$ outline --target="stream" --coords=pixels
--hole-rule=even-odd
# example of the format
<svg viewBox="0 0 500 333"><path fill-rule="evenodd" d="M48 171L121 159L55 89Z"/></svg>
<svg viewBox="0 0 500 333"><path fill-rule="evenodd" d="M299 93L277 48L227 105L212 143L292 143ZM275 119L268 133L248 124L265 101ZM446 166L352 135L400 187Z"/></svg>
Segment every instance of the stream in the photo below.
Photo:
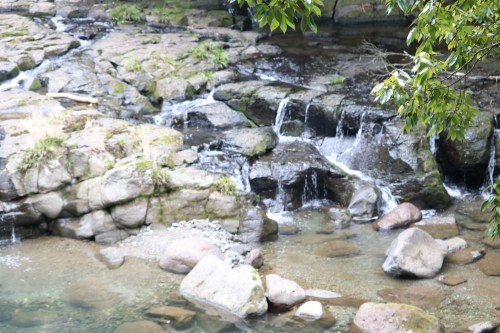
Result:
<svg viewBox="0 0 500 333"><path fill-rule="evenodd" d="M500 299L498 277L487 276L473 264L463 265L445 263L440 274L454 274L466 277L467 283L452 287L438 283L436 279L396 279L388 277L382 270L384 253L400 230L377 232L368 224L351 223L348 228L333 228L327 210L340 207L329 196L318 175L313 169L304 180L299 209L292 209L284 186L280 182L274 195L263 194L261 204L268 216L279 223L281 232L277 241L263 243L261 248L266 262L260 274L275 273L295 281L305 289L321 289L339 293L341 297L327 306L337 320L332 327L324 330L307 326L303 332L348 332L351 321L360 303L367 301L383 302L380 291L389 288L426 287L430 294L412 296L426 311L439 317L447 333L466 321L498 318ZM155 306L174 305L204 313L177 294L182 276L160 271L156 262L129 257L119 269L109 269L95 257L101 246L93 242L48 236L20 239L12 225L1 222L9 218L3 213L0 223L8 237L0 241L0 333L21 332L88 332L111 333L119 324L142 319L144 310ZM272 127L278 136L279 145L292 143L312 146L333 165L352 177L374 185L381 194L377 211L383 215L398 205L400 198L383 174L379 177L353 167L359 164L359 151L363 151L372 135L382 142L384 132L374 133L382 119L392 119L382 111L374 122L373 110L377 108L370 100L369 92L374 80L368 73L372 65L368 62L363 66L353 65L352 60L366 56L359 49L362 40L367 39L382 47L401 50L406 33L400 26L357 26L337 27L324 23L318 36L291 33L284 36L278 34L266 39L261 43L280 46L284 51L278 55L254 58L237 63L238 81L255 80L272 81L275 85L322 92L327 91L348 96L353 103L356 126L350 125L347 113L341 115L333 135L313 135L310 105L306 103L299 112L287 97L279 101ZM183 118L183 110L191 106L215 103L213 92L194 100L166 106L157 115L138 120L175 128L183 132L186 145L199 152L199 158L195 165L201 169L232 175L237 181L238 190L252 192L251 172L254 161L228 149L213 148L213 143L220 133L216 130L176 126L175 119ZM462 237L472 247L483 248L485 214L479 212L482 201L489 195L478 189L471 189L447 180L444 187L453 200L448 209L427 208L423 212L424 217L454 215ZM36 68L22 73L14 79L0 84L0 92L29 87L30 80L51 66L56 66L92 46L93 41L80 39L83 45L58 59L46 60ZM68 286L82 280L98 282L102 289L96 300L103 306L91 309L65 302ZM225 332L289 332L281 315L267 313L266 318L227 326ZM342 242L347 249L343 255L329 257L320 253L330 242ZM495 168L495 145L493 141L488 168L484 173L485 185L492 181ZM301 114L301 133L290 136L284 127L298 119L297 112ZM68 26L83 24L77 21L64 22L57 18L52 20L58 31L66 31ZM329 84L331 78L340 75L349 77L344 85ZM429 143L432 154L438 154L435 137L431 137ZM113 28L104 22L93 22L106 33ZM193 326L181 332L207 332L202 328Z"/></svg>

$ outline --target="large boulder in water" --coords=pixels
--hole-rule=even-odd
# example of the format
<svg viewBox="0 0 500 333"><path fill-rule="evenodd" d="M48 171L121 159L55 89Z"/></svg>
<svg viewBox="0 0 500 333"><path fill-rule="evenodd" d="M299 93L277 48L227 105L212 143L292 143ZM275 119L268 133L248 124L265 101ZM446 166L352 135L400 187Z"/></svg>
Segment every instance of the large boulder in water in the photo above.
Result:
<svg viewBox="0 0 500 333"><path fill-rule="evenodd" d="M478 187L483 185L488 169L488 164L490 157L492 140L493 130L493 114L488 112L482 112L476 116L474 124L465 130L465 141L453 140L446 139L446 133L441 134L438 144L438 160L443 169L444 174L451 177L455 180L461 182L465 179L466 185Z"/></svg>
<svg viewBox="0 0 500 333"><path fill-rule="evenodd" d="M224 259L224 255L220 249L212 243L200 238L187 238L189 239L178 240L173 242L167 246L160 260L160 267L165 270L176 273L187 273L201 260L208 255L213 255L220 259Z"/></svg>
<svg viewBox="0 0 500 333"><path fill-rule="evenodd" d="M380 190L372 184L368 183L366 184L362 184L354 193L349 203L348 210L352 217L354 221L359 222L364 222L369 221L378 214L377 208L380 195Z"/></svg>
<svg viewBox="0 0 500 333"><path fill-rule="evenodd" d="M399 121L380 122L362 122L360 131L352 148L339 156L338 160L353 169L362 171L372 177L380 179L388 184L393 194L403 201L412 202L421 207L430 208L446 208L451 202L450 198L442 183L442 177L423 130L417 129L410 134L403 134L403 124Z"/></svg>
<svg viewBox="0 0 500 333"><path fill-rule="evenodd" d="M396 207L388 213L376 221L373 224L376 229L383 230L388 230L403 227L419 221L422 219L422 215L421 210L417 207L410 203L402 203Z"/></svg>
<svg viewBox="0 0 500 333"><path fill-rule="evenodd" d="M209 255L202 259L183 280L180 286L180 292L182 296L195 303L213 307L226 311L241 318L257 315L261 315L266 312L268 307L263 286L257 271L252 267L248 265L242 265L233 269L225 264L215 256Z"/></svg>
<svg viewBox="0 0 500 333"><path fill-rule="evenodd" d="M240 223L238 231L239 236L244 240L248 242L260 242L276 240L278 236L278 225L276 221L268 218L263 210L257 207L248 207L242 211L240 218Z"/></svg>
<svg viewBox="0 0 500 333"><path fill-rule="evenodd" d="M353 320L351 331L358 333L367 333L408 332L437 333L443 332L438 318L429 314L417 307L405 304L387 303L388 304L372 303L364 303L359 309Z"/></svg>
<svg viewBox="0 0 500 333"><path fill-rule="evenodd" d="M250 184L253 190L265 197L274 198L283 195L282 201L286 209L299 208L306 200L328 198L346 205L349 201L354 188L354 182L350 179L339 169L328 161L312 144L299 142L280 143L270 154L263 156L250 167Z"/></svg>
<svg viewBox="0 0 500 333"><path fill-rule="evenodd" d="M387 257L383 265L383 270L388 274L395 277L404 276L408 276L422 278L432 278L439 272L443 264L445 253L437 242L427 233L417 228L411 228L400 233L396 239L395 238L386 252Z"/></svg>
<svg viewBox="0 0 500 333"><path fill-rule="evenodd" d="M266 276L266 295L269 302L273 307L281 310L285 310L289 309L304 300L306 296L303 288L299 286L296 282L291 280L285 279L276 274L270 274Z"/></svg>

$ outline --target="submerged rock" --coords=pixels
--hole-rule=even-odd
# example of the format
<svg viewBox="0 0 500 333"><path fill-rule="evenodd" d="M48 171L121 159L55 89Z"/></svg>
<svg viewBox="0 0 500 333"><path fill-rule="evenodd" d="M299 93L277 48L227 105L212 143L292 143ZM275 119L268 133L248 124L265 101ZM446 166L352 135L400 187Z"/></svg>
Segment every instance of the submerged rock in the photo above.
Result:
<svg viewBox="0 0 500 333"><path fill-rule="evenodd" d="M384 271L388 274L395 277L404 276L409 276L421 278L430 278L434 276L438 273L442 266L444 258L444 252L437 242L426 232L416 228L410 228L400 233L396 239L395 238L386 252L387 257L383 265Z"/></svg>
<svg viewBox="0 0 500 333"><path fill-rule="evenodd" d="M374 228L381 230L389 230L406 226L407 226L422 219L422 214L419 208L410 203L402 203L381 218L374 222Z"/></svg>
<svg viewBox="0 0 500 333"><path fill-rule="evenodd" d="M316 301L308 301L303 304L299 307L295 313L295 317L296 316L302 319L312 321L321 319L323 316L323 308L320 302Z"/></svg>
<svg viewBox="0 0 500 333"><path fill-rule="evenodd" d="M353 332L366 333L408 332L435 333L439 333L443 332L441 325L437 317L431 315L419 308L411 305L391 303L386 304L372 303L364 303L357 312L353 320L352 327Z"/></svg>
<svg viewBox="0 0 500 333"><path fill-rule="evenodd" d="M478 262L477 265L481 270L483 273L489 276L500 276L500 253L496 252L488 252L481 261Z"/></svg>
<svg viewBox="0 0 500 333"><path fill-rule="evenodd" d="M169 306L163 306L151 308L146 311L146 316L156 319L169 320L172 326L178 329L183 329L190 325L194 321L196 313L192 311L177 307Z"/></svg>
<svg viewBox="0 0 500 333"><path fill-rule="evenodd" d="M291 308L295 305L301 302L305 299L305 293L304 289L299 286L296 282L289 280L283 278L276 274L270 274L266 276L266 296L269 302L273 308L280 310L286 310Z"/></svg>
<svg viewBox="0 0 500 333"><path fill-rule="evenodd" d="M380 289L377 294L387 302L392 303L402 303L411 305L426 309L434 307L439 307L441 303L445 298L445 294L438 287L426 286L417 286L413 287Z"/></svg>
<svg viewBox="0 0 500 333"><path fill-rule="evenodd" d="M89 309L105 309L117 304L121 299L120 295L113 291L110 284L100 279L90 278L92 279L81 280L69 286L64 292L62 298L65 302L73 306Z"/></svg>
<svg viewBox="0 0 500 333"><path fill-rule="evenodd" d="M206 306L211 306L231 313L241 318L264 314L268 307L262 283L256 270L250 266L246 265L242 265L232 269L215 256L209 255L202 259L183 280L180 286L180 291L181 295L193 302Z"/></svg>
<svg viewBox="0 0 500 333"><path fill-rule="evenodd" d="M436 216L424 219L412 225L430 234L434 238L441 239L445 239L458 236L460 232L454 216Z"/></svg>
<svg viewBox="0 0 500 333"><path fill-rule="evenodd" d="M222 260L224 259L224 254L217 246L201 238L189 238L187 239L179 240L175 241L168 245L160 259L160 263L159 264L161 268L167 271L184 274L189 272L194 267L207 255L213 255Z"/></svg>
<svg viewBox="0 0 500 333"><path fill-rule="evenodd" d="M162 326L152 321L143 320L141 321L129 322L119 325L112 333L135 333L139 332L144 333L164 333L165 331Z"/></svg>

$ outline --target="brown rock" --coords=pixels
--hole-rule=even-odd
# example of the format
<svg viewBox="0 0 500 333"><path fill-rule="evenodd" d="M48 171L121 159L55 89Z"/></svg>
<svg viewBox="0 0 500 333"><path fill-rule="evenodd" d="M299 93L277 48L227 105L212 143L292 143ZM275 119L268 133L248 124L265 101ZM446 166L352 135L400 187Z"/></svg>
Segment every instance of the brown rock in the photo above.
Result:
<svg viewBox="0 0 500 333"><path fill-rule="evenodd" d="M373 223L374 228L378 230L389 230L404 227L421 220L422 214L419 208L410 203L402 203L395 208L391 211Z"/></svg>
<svg viewBox="0 0 500 333"><path fill-rule="evenodd" d="M351 256L356 255L360 253L360 251L355 243L351 241L338 240L334 240L320 244L315 253L320 256L334 258L332 257L347 256Z"/></svg>
<svg viewBox="0 0 500 333"><path fill-rule="evenodd" d="M264 264L264 259L260 249L253 249L246 255L244 263L253 267L257 269L261 268Z"/></svg>
<svg viewBox="0 0 500 333"><path fill-rule="evenodd" d="M485 274L489 276L500 276L500 253L498 252L488 252L484 257L484 258L477 263L477 265L481 270Z"/></svg>
<svg viewBox="0 0 500 333"><path fill-rule="evenodd" d="M442 329L439 320L434 316L428 314L420 308L411 305L391 303L386 304L372 303L365 303L360 307L353 320L351 332L362 333L377 333L400 332L442 333Z"/></svg>
<svg viewBox="0 0 500 333"><path fill-rule="evenodd" d="M167 306L163 306L161 307L157 307L151 308L146 311L146 316L152 318L159 319L168 320L172 326L179 329L188 327L193 321L195 317L196 313L192 311L177 307Z"/></svg>
<svg viewBox="0 0 500 333"><path fill-rule="evenodd" d="M483 256L485 252L484 249L480 249L475 247L468 247L470 248L463 249L458 251L451 254L446 255L446 261L450 263L463 265L472 263L476 260L477 260Z"/></svg>
<svg viewBox="0 0 500 333"><path fill-rule="evenodd" d="M443 275L445 274L438 276L437 280L442 283L449 286L454 286L467 282L467 279L464 278L458 275Z"/></svg>
<svg viewBox="0 0 500 333"><path fill-rule="evenodd" d="M143 321L131 322L122 324L116 328L113 332L114 333L164 333L165 331L161 326L154 322L145 320Z"/></svg>
<svg viewBox="0 0 500 333"><path fill-rule="evenodd" d="M444 300L445 296L438 287L417 286L417 287L398 288L382 289L377 292L378 295L388 302L393 303L403 303L423 308L436 307Z"/></svg>
<svg viewBox="0 0 500 333"><path fill-rule="evenodd" d="M500 249L500 238L495 238L485 237L482 241L482 243L494 249Z"/></svg>
<svg viewBox="0 0 500 333"><path fill-rule="evenodd" d="M366 303L366 300L361 298L346 296L342 296L337 298L321 299L321 301L330 305L344 307L348 307L359 308L362 304Z"/></svg>
<svg viewBox="0 0 500 333"><path fill-rule="evenodd" d="M112 290L110 285L104 281L92 278L90 279L82 280L75 283L65 290L62 297L63 301L73 306L91 309L103 309L108 308L120 301L119 295Z"/></svg>
<svg viewBox="0 0 500 333"><path fill-rule="evenodd" d="M196 316L197 323L199 327L203 330L203 332L209 333L213 333L232 332L232 329L234 329L234 324L220 320L218 317L210 316L205 314L197 313Z"/></svg>

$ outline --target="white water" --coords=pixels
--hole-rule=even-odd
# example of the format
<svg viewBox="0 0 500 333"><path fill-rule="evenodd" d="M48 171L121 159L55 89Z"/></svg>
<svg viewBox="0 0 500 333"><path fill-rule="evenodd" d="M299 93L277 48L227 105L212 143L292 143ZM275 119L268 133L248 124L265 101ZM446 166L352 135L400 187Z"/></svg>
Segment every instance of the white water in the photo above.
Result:
<svg viewBox="0 0 500 333"><path fill-rule="evenodd" d="M280 136L281 130L287 110L286 107L289 101L289 98L285 98L280 101L276 115L275 123L273 126L273 128L275 132L278 136Z"/></svg>
<svg viewBox="0 0 500 333"><path fill-rule="evenodd" d="M494 173L496 161L496 135L497 130L496 129L494 133L492 136L490 144L491 145L490 150L490 156L488 164L488 179L489 185L493 186L495 181L494 177ZM493 189L491 186L490 191L490 193L493 193Z"/></svg>

